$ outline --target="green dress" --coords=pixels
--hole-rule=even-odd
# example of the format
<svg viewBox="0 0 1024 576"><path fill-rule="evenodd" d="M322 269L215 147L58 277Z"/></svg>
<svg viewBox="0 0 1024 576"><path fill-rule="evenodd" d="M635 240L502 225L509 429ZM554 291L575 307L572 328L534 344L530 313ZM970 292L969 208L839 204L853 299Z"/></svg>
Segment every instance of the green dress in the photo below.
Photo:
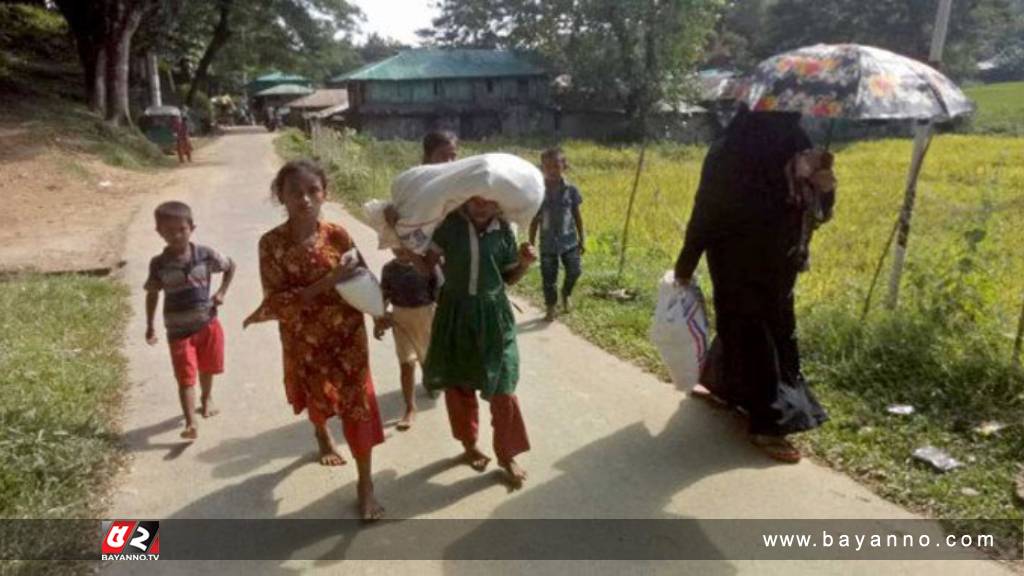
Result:
<svg viewBox="0 0 1024 576"><path fill-rule="evenodd" d="M424 379L427 389L434 390L456 387L479 390L483 398L488 399L497 394L513 394L518 380L519 364L515 320L505 290L503 274L518 267L518 251L516 237L507 222L496 218L483 233L478 233L472 223L460 210L449 215L434 233L432 249L444 255L443 271L445 278L434 317L431 341L424 367Z"/></svg>

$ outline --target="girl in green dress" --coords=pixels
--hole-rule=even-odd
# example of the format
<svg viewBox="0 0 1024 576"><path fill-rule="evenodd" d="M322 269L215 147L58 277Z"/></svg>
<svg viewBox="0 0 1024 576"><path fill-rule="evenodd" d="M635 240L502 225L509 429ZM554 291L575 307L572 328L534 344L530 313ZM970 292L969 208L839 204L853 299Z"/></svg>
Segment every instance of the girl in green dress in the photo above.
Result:
<svg viewBox="0 0 1024 576"><path fill-rule="evenodd" d="M522 278L536 258L533 247L526 243L519 246L510 225L502 218L497 203L473 197L458 210L450 214L434 233L428 260L441 260L445 280L436 309L430 346L424 368L424 379L428 390L443 390L453 435L463 446L467 462L478 471L486 469L490 459L478 449L478 407L476 393L491 404L495 456L514 486L521 486L527 475L514 458L529 449L529 442L515 392L519 371L515 321L505 289Z"/></svg>

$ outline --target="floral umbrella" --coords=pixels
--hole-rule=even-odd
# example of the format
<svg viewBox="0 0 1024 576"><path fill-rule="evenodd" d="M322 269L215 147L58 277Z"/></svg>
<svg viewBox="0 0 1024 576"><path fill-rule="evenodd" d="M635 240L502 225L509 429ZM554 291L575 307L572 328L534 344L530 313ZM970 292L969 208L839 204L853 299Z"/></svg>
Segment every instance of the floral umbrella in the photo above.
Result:
<svg viewBox="0 0 1024 576"><path fill-rule="evenodd" d="M747 82L738 88L737 99L756 111L798 112L805 115L821 118L863 120L947 120L972 112L975 106L952 81L928 65L883 49L854 44L825 45L819 44L776 55L760 63Z"/></svg>

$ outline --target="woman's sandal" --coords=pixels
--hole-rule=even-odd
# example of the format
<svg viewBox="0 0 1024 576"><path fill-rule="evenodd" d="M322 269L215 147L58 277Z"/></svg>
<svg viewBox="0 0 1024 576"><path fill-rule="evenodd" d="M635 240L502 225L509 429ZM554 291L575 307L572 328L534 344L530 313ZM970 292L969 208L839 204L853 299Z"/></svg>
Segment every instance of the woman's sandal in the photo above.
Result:
<svg viewBox="0 0 1024 576"><path fill-rule="evenodd" d="M784 437L760 435L751 435L751 442L756 446L761 449L771 458L777 461L787 463L798 463L802 456L800 450Z"/></svg>
<svg viewBox="0 0 1024 576"><path fill-rule="evenodd" d="M701 384L696 384L690 391L691 396L708 402L715 407L726 408L729 406L728 402L716 395L703 385Z"/></svg>

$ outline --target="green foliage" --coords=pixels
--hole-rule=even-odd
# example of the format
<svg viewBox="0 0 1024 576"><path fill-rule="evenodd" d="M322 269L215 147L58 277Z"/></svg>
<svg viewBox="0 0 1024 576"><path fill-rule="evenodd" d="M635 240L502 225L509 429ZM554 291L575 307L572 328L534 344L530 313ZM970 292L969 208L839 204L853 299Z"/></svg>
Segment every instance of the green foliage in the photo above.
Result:
<svg viewBox="0 0 1024 576"><path fill-rule="evenodd" d="M49 60L58 60L65 57L74 48L68 38L66 23L59 14L41 8L17 4L0 4L0 47L0 51L17 54L26 59L35 58Z"/></svg>
<svg viewBox="0 0 1024 576"><path fill-rule="evenodd" d="M446 0L440 4L441 16L434 21L435 41L445 45L507 48L535 51L547 59L557 73L572 76L571 89L563 98L565 104L621 107L640 122L661 101L677 102L685 87L686 72L696 67L718 12L724 3L719 0L559 0L554 2L535 0Z"/></svg>
<svg viewBox="0 0 1024 576"><path fill-rule="evenodd" d="M1024 82L972 86L964 91L974 100L977 106L977 111L970 123L970 130L974 132L1024 136Z"/></svg>
<svg viewBox="0 0 1024 576"><path fill-rule="evenodd" d="M125 386L125 362L120 353L123 326L128 314L123 286L110 280L80 277L23 277L0 281L0 390L0 426L5 432L0 438L0 518L41 518L94 517L98 510L97 487L105 486L106 473L117 457L116 402Z"/></svg>
<svg viewBox="0 0 1024 576"><path fill-rule="evenodd" d="M215 57L210 70L211 82L218 92L240 92L246 82L269 70L282 70L319 80L331 77L361 65L358 53L341 35L353 31L361 14L354 4L341 0L263 0L247 1L235 0L231 5L229 23L230 36ZM220 15L215 2L187 2L180 16L175 18L162 51L166 60L182 64L190 73L197 65L212 37Z"/></svg>
<svg viewBox="0 0 1024 576"><path fill-rule="evenodd" d="M1020 310L1024 273L1024 195L1023 139L944 135L934 141L922 174L901 310L893 314L876 307L863 323L859 318L873 270L899 209L912 143L900 139L857 143L839 150L836 165L841 188L835 219L816 234L812 251L812 270L799 279L797 309L806 372L833 417L828 425L800 440L821 458L871 484L885 497L944 518L1022 518L1012 500L1011 479L1024 448L1024 374L1010 362L1012 336ZM647 335L659 279L675 260L698 181L704 149L667 144L649 147L637 199L629 256L623 280L616 279L622 224L639 150L634 146L609 147L587 142L561 142L571 167L568 176L584 193L583 215L588 233L588 248L574 314L563 318L570 327L602 347L665 377L665 371ZM351 135L330 135L313 144L295 133L282 153L320 156L331 167L331 193L356 211L366 199L388 197L391 177L420 161L415 142L379 142ZM909 462L910 451L926 442L945 447L968 466L943 477ZM539 151L550 142L463 143L462 155L501 149L539 162ZM536 302L542 301L539 273L534 270L518 289ZM1012 425L995 436L980 436L972 429L986 419ZM901 419L884 412L888 403L913 403L916 415ZM620 303L601 296L622 287L638 294L633 302ZM712 291L705 271L699 277L707 295ZM963 497L963 488L978 490L982 496Z"/></svg>
<svg viewBox="0 0 1024 576"><path fill-rule="evenodd" d="M823 42L828 43L853 42L878 46L927 61L938 0L880 0L866 3L856 0L776 0L769 9L757 51L761 57L802 46ZM1019 15L1008 0L980 0L973 2L954 2L948 38L943 60L945 70L958 78L974 75L976 63L986 54L991 52L991 45Z"/></svg>

